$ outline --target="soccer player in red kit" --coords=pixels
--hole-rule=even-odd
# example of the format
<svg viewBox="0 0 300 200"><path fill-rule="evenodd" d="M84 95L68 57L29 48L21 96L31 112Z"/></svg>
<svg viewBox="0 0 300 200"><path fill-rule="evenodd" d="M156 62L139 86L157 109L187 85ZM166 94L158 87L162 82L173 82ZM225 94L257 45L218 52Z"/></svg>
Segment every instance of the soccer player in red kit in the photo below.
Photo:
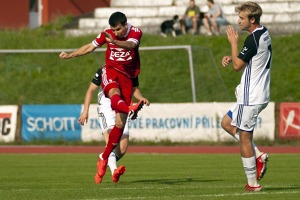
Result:
<svg viewBox="0 0 300 200"><path fill-rule="evenodd" d="M106 61L105 65L102 69L102 83L101 85L105 95L110 98L112 109L116 111L116 123L110 133L108 142L103 153L99 155L97 166L97 172L94 178L97 184L102 182L103 177L105 174L109 155L120 141L127 118L135 119L139 111L143 106L145 102L141 100L136 105L131 105L132 91L132 79L138 76L140 72L140 61L138 49L142 35L142 31L128 23L125 14L119 12L115 12L110 16L109 21L110 28L106 29L97 36L92 43L89 43L83 46L71 53L61 52L59 56L62 59L68 59L88 54L92 52L97 48L105 44L107 45L106 54Z"/></svg>

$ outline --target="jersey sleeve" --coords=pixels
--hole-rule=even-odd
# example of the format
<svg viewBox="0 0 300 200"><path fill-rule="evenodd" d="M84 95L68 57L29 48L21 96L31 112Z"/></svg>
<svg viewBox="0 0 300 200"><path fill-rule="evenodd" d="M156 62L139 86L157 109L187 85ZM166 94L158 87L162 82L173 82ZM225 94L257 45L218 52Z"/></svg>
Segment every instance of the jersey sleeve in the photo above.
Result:
<svg viewBox="0 0 300 200"><path fill-rule="evenodd" d="M253 35L249 35L246 40L242 49L238 56L238 58L239 58L245 62L248 63L253 56L256 55L257 51L257 48L256 43L252 36Z"/></svg>
<svg viewBox="0 0 300 200"><path fill-rule="evenodd" d="M137 45L139 45L140 41L142 37L142 32L139 28L135 27L131 27L130 35L129 36L127 40L127 41L131 41L135 43Z"/></svg>
<svg viewBox="0 0 300 200"><path fill-rule="evenodd" d="M138 87L139 85L139 83L138 76L132 79L133 85L133 87Z"/></svg>
<svg viewBox="0 0 300 200"><path fill-rule="evenodd" d="M101 73L102 75L102 68L99 68L95 74L95 75L91 82L98 86L102 85L101 84L102 78Z"/></svg>
<svg viewBox="0 0 300 200"><path fill-rule="evenodd" d="M105 36L103 32L99 33L99 34L92 42L92 44L96 47L100 47L106 43L106 41Z"/></svg>

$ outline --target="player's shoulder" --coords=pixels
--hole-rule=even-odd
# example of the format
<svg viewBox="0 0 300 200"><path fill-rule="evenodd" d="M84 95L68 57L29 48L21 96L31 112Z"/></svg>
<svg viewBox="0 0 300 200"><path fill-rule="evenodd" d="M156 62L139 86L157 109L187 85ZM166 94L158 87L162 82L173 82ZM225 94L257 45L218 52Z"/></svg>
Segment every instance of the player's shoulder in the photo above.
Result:
<svg viewBox="0 0 300 200"><path fill-rule="evenodd" d="M106 30L102 31L97 35L96 40L102 39L105 38L104 31L108 30L109 29L104 29Z"/></svg>
<svg viewBox="0 0 300 200"><path fill-rule="evenodd" d="M138 27L136 27L130 24L127 25L130 27L130 32L132 32L142 34L142 30Z"/></svg>
<svg viewBox="0 0 300 200"><path fill-rule="evenodd" d="M252 34L250 34L246 37L245 42L244 42L246 46L256 46L256 36L253 32Z"/></svg>
<svg viewBox="0 0 300 200"><path fill-rule="evenodd" d="M113 32L111 28L109 27L105 28L102 32L102 33L105 32L112 34Z"/></svg>
<svg viewBox="0 0 300 200"><path fill-rule="evenodd" d="M256 29L250 34L247 37L245 43L250 44L257 46L257 45L262 37L264 39L266 35L269 35L269 33L267 29L263 26L260 27Z"/></svg>

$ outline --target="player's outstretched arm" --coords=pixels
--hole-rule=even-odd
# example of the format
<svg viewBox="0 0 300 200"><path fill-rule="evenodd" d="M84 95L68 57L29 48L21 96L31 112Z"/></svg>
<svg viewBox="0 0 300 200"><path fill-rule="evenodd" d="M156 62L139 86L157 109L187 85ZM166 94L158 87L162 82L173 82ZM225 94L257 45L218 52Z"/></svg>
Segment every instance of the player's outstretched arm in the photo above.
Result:
<svg viewBox="0 0 300 200"><path fill-rule="evenodd" d="M97 47L95 47L92 43L88 43L90 44L87 44L81 47L75 51L71 53L61 52L59 56L62 59L69 59L80 56L85 55L94 51Z"/></svg>

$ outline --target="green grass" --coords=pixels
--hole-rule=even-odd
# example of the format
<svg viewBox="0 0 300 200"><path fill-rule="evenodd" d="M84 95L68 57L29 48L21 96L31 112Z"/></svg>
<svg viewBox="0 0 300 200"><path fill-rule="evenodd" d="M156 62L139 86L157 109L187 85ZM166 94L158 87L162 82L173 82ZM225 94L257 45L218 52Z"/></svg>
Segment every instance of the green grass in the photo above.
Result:
<svg viewBox="0 0 300 200"><path fill-rule="evenodd" d="M104 64L104 53L95 53L82 57L69 60L60 60L57 53L47 54L0 54L0 104L4 105L9 104L79 104L83 103L85 92L97 68ZM225 35L217 37L207 37L203 35L195 36L187 35L174 38L170 37L164 38L158 35L144 34L140 47L153 46L180 45L193 45L193 56L196 86L197 102L230 101L235 101L234 90L240 79L241 73L237 73L230 67L224 69L221 65L221 60L224 55L230 54L230 46ZM187 55L183 50L173 50L168 52L160 51L141 51L142 70L140 76L140 87L142 92L152 103L183 102L192 102ZM298 49L300 49L300 34L286 35L276 35L272 35L273 56L271 82L271 101L278 102L296 102L300 101L299 87L300 83L298 75L300 74ZM9 31L0 31L0 49L62 49L77 48L93 40L96 35L89 35L82 37L65 37L61 28L62 22L57 24L33 30L24 29L17 32ZM240 49L247 34L243 33L240 37ZM93 103L97 102L95 97Z"/></svg>
<svg viewBox="0 0 300 200"><path fill-rule="evenodd" d="M239 154L188 154L184 155L169 154L128 154L118 162L125 165L127 170L117 185L111 182L109 170L105 176L103 182L99 185L94 184L93 179L95 170L96 155L90 154L0 154L0 199L11 200L15 199L30 200L36 199L67 200L75 199L82 200L89 200L142 199L152 200L159 199L167 200L198 199L223 199L227 200L238 199L258 199L262 200L269 199L275 200L290 199L298 199L300 191L299 155L293 154L271 154L266 176L260 183L264 188L262 192L256 193L246 193L243 188L246 182Z"/></svg>

